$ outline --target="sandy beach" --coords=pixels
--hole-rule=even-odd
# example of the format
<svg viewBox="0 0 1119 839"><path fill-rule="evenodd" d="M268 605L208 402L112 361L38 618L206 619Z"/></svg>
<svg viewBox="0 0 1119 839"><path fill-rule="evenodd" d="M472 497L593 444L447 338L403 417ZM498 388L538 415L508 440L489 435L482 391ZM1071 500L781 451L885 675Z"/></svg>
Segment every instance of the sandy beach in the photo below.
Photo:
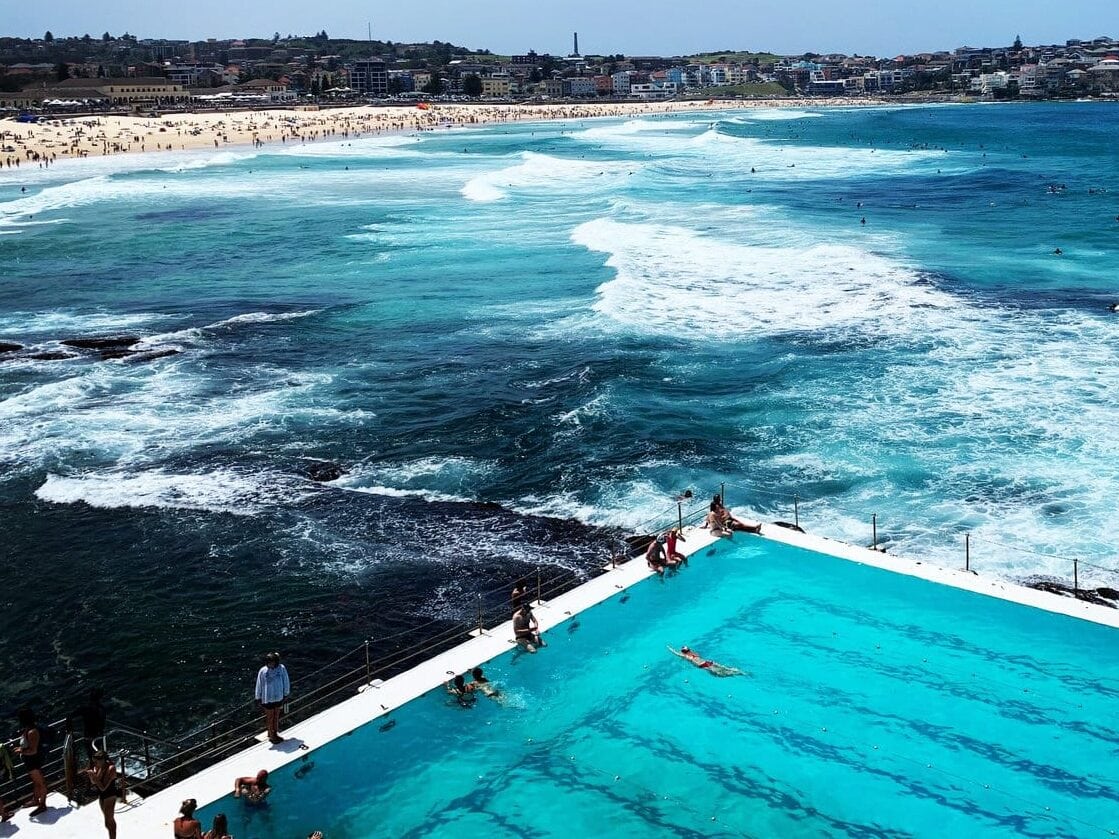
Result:
<svg viewBox="0 0 1119 839"><path fill-rule="evenodd" d="M876 100L816 99L809 101L791 99L754 101L734 100L708 100L658 103L554 104L496 105L480 104L433 104L426 110L415 106L334 108L321 110L272 109L205 113L175 113L157 117L109 115L45 119L36 123L20 123L10 119L0 120L0 170L34 166L41 168L62 159L136 152L199 149L239 145L270 146L330 139L349 139L393 133L518 121L582 119L599 117L646 116L698 110L884 104Z"/></svg>

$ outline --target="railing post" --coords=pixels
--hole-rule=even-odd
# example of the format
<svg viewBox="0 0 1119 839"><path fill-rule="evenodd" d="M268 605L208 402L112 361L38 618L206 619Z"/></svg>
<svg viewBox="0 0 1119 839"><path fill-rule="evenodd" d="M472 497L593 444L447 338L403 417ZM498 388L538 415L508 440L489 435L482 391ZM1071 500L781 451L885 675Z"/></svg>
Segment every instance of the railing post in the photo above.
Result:
<svg viewBox="0 0 1119 839"><path fill-rule="evenodd" d="M364 644L365 650L365 656L366 678L368 681L371 677L370 645L369 639L366 639Z"/></svg>
<svg viewBox="0 0 1119 839"><path fill-rule="evenodd" d="M876 514L872 514L872 549L877 551L877 537L876 518Z"/></svg>
<svg viewBox="0 0 1119 839"><path fill-rule="evenodd" d="M720 482L720 501L725 507L726 505L725 486L725 482Z"/></svg>
<svg viewBox="0 0 1119 839"><path fill-rule="evenodd" d="M1078 581L1078 559L1074 557L1073 561L1074 571L1074 595L1078 596L1079 592Z"/></svg>
<svg viewBox="0 0 1119 839"><path fill-rule="evenodd" d="M541 569L538 565L536 570L537 582L537 598L536 598L538 605L542 600L542 592L541 573Z"/></svg>
<svg viewBox="0 0 1119 839"><path fill-rule="evenodd" d="M678 527L681 531L683 526L682 521L682 502L677 500L678 514Z"/></svg>
<svg viewBox="0 0 1119 839"><path fill-rule="evenodd" d="M794 525L799 529L799 495L794 494L793 498L794 500Z"/></svg>
<svg viewBox="0 0 1119 839"><path fill-rule="evenodd" d="M127 801L127 782L126 767L125 752L123 749L120 754L119 786L121 794L120 797L122 801Z"/></svg>
<svg viewBox="0 0 1119 839"><path fill-rule="evenodd" d="M478 606L477 604L478 618L478 627L479 635L483 634L482 600L481 593L477 597Z"/></svg>
<svg viewBox="0 0 1119 839"><path fill-rule="evenodd" d="M965 571L970 571L970 534L965 532Z"/></svg>
<svg viewBox="0 0 1119 839"><path fill-rule="evenodd" d="M147 736L146 729L143 733L143 742L145 757L145 770L150 776L151 765L150 742Z"/></svg>

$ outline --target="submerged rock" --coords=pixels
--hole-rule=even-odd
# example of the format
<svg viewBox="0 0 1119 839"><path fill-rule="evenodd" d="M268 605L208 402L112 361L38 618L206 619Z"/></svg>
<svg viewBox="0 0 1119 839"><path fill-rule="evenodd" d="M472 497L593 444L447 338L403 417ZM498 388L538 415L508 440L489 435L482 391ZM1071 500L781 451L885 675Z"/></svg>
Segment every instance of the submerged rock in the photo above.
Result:
<svg viewBox="0 0 1119 839"><path fill-rule="evenodd" d="M13 343L0 341L0 354L17 351L23 348L22 345Z"/></svg>
<svg viewBox="0 0 1119 839"><path fill-rule="evenodd" d="M46 351L42 352L27 354L21 357L28 359L42 361L54 361L74 359L80 357L76 354L57 351Z"/></svg>
<svg viewBox="0 0 1119 839"><path fill-rule="evenodd" d="M125 363L141 363L176 355L181 353L181 350L171 347L164 347L141 351L130 351L122 357Z"/></svg>
<svg viewBox="0 0 1119 839"><path fill-rule="evenodd" d="M346 474L346 470L334 463L328 461L310 460L304 468L308 476L312 481L321 482L328 482L336 480Z"/></svg>
<svg viewBox="0 0 1119 839"><path fill-rule="evenodd" d="M107 350L116 350L127 349L141 340L140 336L115 336L113 337L89 338L66 339L59 342L64 345L80 349Z"/></svg>

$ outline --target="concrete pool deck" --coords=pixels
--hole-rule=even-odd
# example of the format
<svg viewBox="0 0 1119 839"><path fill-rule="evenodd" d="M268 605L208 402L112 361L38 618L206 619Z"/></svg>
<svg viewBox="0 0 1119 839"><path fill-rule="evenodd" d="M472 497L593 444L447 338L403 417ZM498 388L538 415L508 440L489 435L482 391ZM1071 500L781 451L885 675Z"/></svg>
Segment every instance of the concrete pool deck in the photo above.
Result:
<svg viewBox="0 0 1119 839"><path fill-rule="evenodd" d="M116 817L120 839L143 839L172 835L172 824L184 799L195 798L201 809L231 793L234 778L256 774L261 769L274 771L431 691L442 687L447 680L506 653L515 645L511 620L478 634L477 629L461 644L383 682L375 680L351 698L283 731L286 740L281 744L259 743L144 800L133 795L126 804L118 803ZM761 535L736 534L731 542L759 538L1051 612L1119 629L1119 610L1060 596L961 569L947 569L767 523ZM534 603L534 611L543 633L653 575L642 557L608 568L603 574L554 599ZM59 793L48 797L49 812L33 821L24 807L8 822L0 824L0 837L93 837L105 835L101 814L95 804L76 809ZM681 549L692 558L722 540L701 528L687 527Z"/></svg>

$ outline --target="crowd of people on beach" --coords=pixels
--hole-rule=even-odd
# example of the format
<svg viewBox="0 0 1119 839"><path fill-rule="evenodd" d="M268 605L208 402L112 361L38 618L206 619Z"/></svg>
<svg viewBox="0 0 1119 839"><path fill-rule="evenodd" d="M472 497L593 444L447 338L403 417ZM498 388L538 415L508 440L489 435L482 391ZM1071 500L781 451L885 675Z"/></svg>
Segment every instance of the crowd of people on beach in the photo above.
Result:
<svg viewBox="0 0 1119 839"><path fill-rule="evenodd" d="M713 102L698 101L663 103L552 104L441 104L422 109L402 106L377 107L364 106L310 110L287 110L275 109L210 112L182 112L149 117L112 115L42 119L30 124L0 119L0 167L14 168L23 163L51 164L58 158L80 158L132 152L176 151L244 144L259 148L267 144L287 144L336 139L356 139L390 133L421 132L444 128L506 123L529 120L561 120L662 114L713 107ZM718 102L717 107L758 107L758 102Z"/></svg>

